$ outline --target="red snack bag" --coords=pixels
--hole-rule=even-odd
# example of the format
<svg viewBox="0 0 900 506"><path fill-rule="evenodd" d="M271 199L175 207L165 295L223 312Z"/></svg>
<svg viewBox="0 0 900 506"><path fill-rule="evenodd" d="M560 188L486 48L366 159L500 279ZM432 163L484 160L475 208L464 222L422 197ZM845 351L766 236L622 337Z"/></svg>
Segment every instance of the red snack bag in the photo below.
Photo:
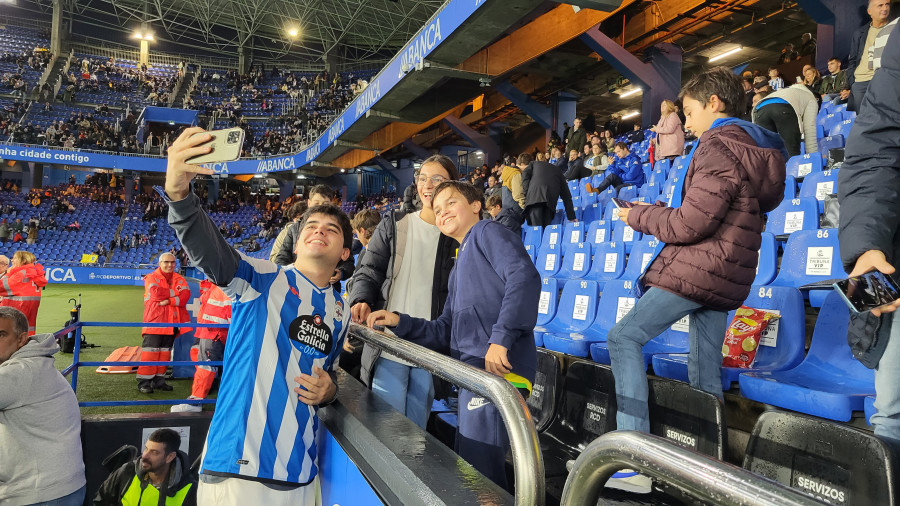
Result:
<svg viewBox="0 0 900 506"><path fill-rule="evenodd" d="M727 330L722 349L723 357L722 367L751 368L759 345L760 335L772 321L781 317L776 314L743 306L736 311L735 316Z"/></svg>

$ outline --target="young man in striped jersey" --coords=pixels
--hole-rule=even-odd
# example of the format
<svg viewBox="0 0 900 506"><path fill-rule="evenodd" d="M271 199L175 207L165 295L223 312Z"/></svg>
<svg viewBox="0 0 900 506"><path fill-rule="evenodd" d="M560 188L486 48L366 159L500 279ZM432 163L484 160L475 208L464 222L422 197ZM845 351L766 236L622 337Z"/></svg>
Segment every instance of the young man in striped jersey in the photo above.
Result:
<svg viewBox="0 0 900 506"><path fill-rule="evenodd" d="M230 336L225 348L223 374L215 413L208 433L201 469L197 503L207 505L315 505L319 500L316 434L318 428L317 407L333 400L338 390L331 375L335 372L350 317L337 292L328 283L339 261L348 258L353 235L348 217L335 206L325 205L309 208L300 222L295 263L283 267L265 260L251 259L231 248L201 208L198 199L190 190L190 181L198 174L212 174L211 170L184 161L209 151L209 135L199 128L187 129L169 149L165 191L169 206L169 221L193 263L233 300Z"/></svg>

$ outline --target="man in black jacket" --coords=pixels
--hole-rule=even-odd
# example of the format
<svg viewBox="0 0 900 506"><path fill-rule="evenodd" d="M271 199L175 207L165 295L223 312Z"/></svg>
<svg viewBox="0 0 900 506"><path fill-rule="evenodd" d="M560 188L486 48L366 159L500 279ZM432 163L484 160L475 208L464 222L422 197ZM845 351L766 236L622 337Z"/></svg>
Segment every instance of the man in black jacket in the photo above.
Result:
<svg viewBox="0 0 900 506"><path fill-rule="evenodd" d="M858 111L873 75L873 70L870 65L869 51L879 30L889 22L891 7L891 0L868 0L867 12L872 19L871 23L864 25L854 33L851 39L849 62L844 90L850 90L850 95L848 103L848 110Z"/></svg>
<svg viewBox="0 0 900 506"><path fill-rule="evenodd" d="M570 181L573 180L578 180L585 177L591 176L591 170L584 166L584 162L580 155L580 152L573 149L569 151L569 154L567 170L565 174L565 179Z"/></svg>
<svg viewBox="0 0 900 506"><path fill-rule="evenodd" d="M110 474L101 486L93 501L94 506L119 506L123 504L160 504L186 506L196 506L196 480L191 474L187 455L179 449L181 438L173 429L163 428L153 432L146 443L144 451L137 459L127 462Z"/></svg>
<svg viewBox="0 0 900 506"><path fill-rule="evenodd" d="M530 226L538 226L545 227L550 225L555 215L557 202L562 197L566 212L567 220L572 221L577 221L568 185L562 173L558 167L546 162L532 161L531 154L523 153L517 158L517 166L523 171L522 178L523 190L526 194L524 215Z"/></svg>
<svg viewBox="0 0 900 506"><path fill-rule="evenodd" d="M886 274L894 274L900 262L900 206L896 200L900 190L900 151L898 144L900 133L900 33L895 25L881 55L881 68L876 70L861 105L859 113L846 145L846 160L839 175L838 192L841 209L839 239L844 268L853 276L876 270ZM900 446L900 322L896 312L900 301L871 311L851 315L848 333L848 340L854 356L867 367L875 369L876 413L870 418L876 434Z"/></svg>

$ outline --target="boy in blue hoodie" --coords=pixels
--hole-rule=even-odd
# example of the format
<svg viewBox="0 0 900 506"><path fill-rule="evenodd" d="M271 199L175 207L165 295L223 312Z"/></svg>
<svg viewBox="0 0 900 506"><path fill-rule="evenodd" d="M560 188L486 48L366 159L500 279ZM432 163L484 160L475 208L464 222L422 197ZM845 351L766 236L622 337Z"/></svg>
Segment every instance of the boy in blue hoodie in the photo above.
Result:
<svg viewBox="0 0 900 506"><path fill-rule="evenodd" d="M432 199L438 230L460 243L456 265L450 274L449 293L443 312L438 319L430 321L382 310L371 313L367 320L369 326L381 325L390 327L397 336L438 351L447 352L454 358L507 379L526 397L530 393L537 366L536 348L533 335L541 286L540 278L519 237L497 222L480 220L482 210L481 193L471 184L448 180L436 188ZM505 471L505 458L509 445L508 437L499 411L483 398L462 389L459 396L459 421L456 446L457 453L483 474L501 486L508 488Z"/></svg>
<svg viewBox="0 0 900 506"><path fill-rule="evenodd" d="M638 284L645 291L631 310L609 331L608 342L616 389L618 429L649 432L648 386L641 352L643 345L685 316L690 315L689 333L690 349L688 362L691 386L723 398L720 377L721 350L726 328L728 311L739 307L749 294L755 276L765 213L775 209L784 197L786 149L777 134L737 118L744 107L744 93L740 78L726 68L718 67L695 76L681 90L687 126L699 139L690 161L679 172L669 205L641 205L617 211L620 218L635 230L658 238L659 244ZM618 473L606 484L610 487L649 492L650 478L634 474Z"/></svg>

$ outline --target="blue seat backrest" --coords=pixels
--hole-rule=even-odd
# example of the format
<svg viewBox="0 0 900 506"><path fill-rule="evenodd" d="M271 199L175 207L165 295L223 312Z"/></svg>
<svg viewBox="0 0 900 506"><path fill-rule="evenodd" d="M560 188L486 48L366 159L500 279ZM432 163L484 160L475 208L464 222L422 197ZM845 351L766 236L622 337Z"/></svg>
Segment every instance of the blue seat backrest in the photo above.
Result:
<svg viewBox="0 0 900 506"><path fill-rule="evenodd" d="M637 300L636 294L634 289L636 280L617 279L606 282L598 307L597 316L590 330L603 340L612 328L634 305Z"/></svg>
<svg viewBox="0 0 900 506"><path fill-rule="evenodd" d="M613 202L607 202L605 206L604 211L603 219L610 222L613 227L619 220L616 210L617 208Z"/></svg>
<svg viewBox="0 0 900 506"><path fill-rule="evenodd" d="M778 250L775 236L771 233L767 232L763 232L761 236L761 246L759 252L759 258L758 262L757 273L753 283L755 285L764 285L769 283L775 278L777 271Z"/></svg>
<svg viewBox="0 0 900 506"><path fill-rule="evenodd" d="M537 326L541 326L546 325L549 321L553 319L556 314L559 300L559 283L556 278L550 277L543 277L537 315Z"/></svg>
<svg viewBox="0 0 900 506"><path fill-rule="evenodd" d="M806 176L811 173L817 172L821 172L823 168L823 164L822 157L817 154L805 154L792 157L787 161L786 168L787 175L797 178L801 178Z"/></svg>
<svg viewBox="0 0 900 506"><path fill-rule="evenodd" d="M616 192L615 187L611 186L605 190L598 195L598 201L604 205L610 202L612 198L616 196Z"/></svg>
<svg viewBox="0 0 900 506"><path fill-rule="evenodd" d="M824 127L827 131L842 120L840 113L830 112L829 114L823 115L817 115L817 119L816 124Z"/></svg>
<svg viewBox="0 0 900 506"><path fill-rule="evenodd" d="M566 214L563 209L557 209L554 217L551 223L554 225L562 226L566 220ZM577 212L576 215L577 217Z"/></svg>
<svg viewBox="0 0 900 506"><path fill-rule="evenodd" d="M846 119L833 126L831 130L826 133L832 136L841 135L845 138L848 138L851 130L854 123L855 119Z"/></svg>
<svg viewBox="0 0 900 506"><path fill-rule="evenodd" d="M564 228L562 241L563 245L583 243L585 239L586 226L584 221L579 221L577 222L566 222Z"/></svg>
<svg viewBox="0 0 900 506"><path fill-rule="evenodd" d="M630 252L622 279L629 280L636 280L642 275L651 259L654 248L657 246L658 242L655 238L649 237L637 242L636 242ZM626 244L626 250L628 249Z"/></svg>
<svg viewBox="0 0 900 506"><path fill-rule="evenodd" d="M753 284L749 295L742 305L755 309L770 311L779 313L781 318L770 323L761 335L758 350L753 367L777 370L793 368L803 360L805 348L805 313L803 297L800 291L793 287L771 286ZM732 322L736 311L730 311L727 322Z"/></svg>
<svg viewBox="0 0 900 506"><path fill-rule="evenodd" d="M660 187L664 184L667 178L667 173L660 171L654 170L648 179L648 183L653 183Z"/></svg>
<svg viewBox="0 0 900 506"><path fill-rule="evenodd" d="M802 230L792 233L787 242L778 274L773 282L774 285L799 287L810 283L846 277L841 264L837 230L831 229L819 229L817 230Z"/></svg>
<svg viewBox="0 0 900 506"><path fill-rule="evenodd" d="M597 220L591 222L588 228L585 240L594 244L600 244L611 240L611 226L609 220Z"/></svg>
<svg viewBox="0 0 900 506"><path fill-rule="evenodd" d="M559 244L548 244L543 246L539 249L535 266L542 277L551 277L556 275L560 268L562 260L562 246Z"/></svg>
<svg viewBox="0 0 900 506"><path fill-rule="evenodd" d="M804 198L808 197L817 199L818 204L818 211L820 214L824 212L824 202L826 195L837 193L837 184L839 169L833 169L811 174L805 178L800 187L799 197Z"/></svg>
<svg viewBox="0 0 900 506"><path fill-rule="evenodd" d="M638 200L641 202L652 204L656 202L660 194L660 187L654 182L648 182L641 187L638 196Z"/></svg>
<svg viewBox="0 0 900 506"><path fill-rule="evenodd" d="M597 282L589 280L569 280L564 287L560 299L555 320L564 325L585 327L585 322L592 322L596 317L597 305L599 298L599 287Z"/></svg>
<svg viewBox="0 0 900 506"><path fill-rule="evenodd" d="M848 105L848 103L844 102L846 103L838 104L837 106L833 107L832 112L835 113L847 113Z"/></svg>
<svg viewBox="0 0 900 506"><path fill-rule="evenodd" d="M796 180L793 176L787 175L785 179L785 186L784 199L791 199L796 198L798 189L797 187Z"/></svg>
<svg viewBox="0 0 900 506"><path fill-rule="evenodd" d="M817 125L816 128L816 135L817 139L821 139L827 136L823 125Z"/></svg>
<svg viewBox="0 0 900 506"><path fill-rule="evenodd" d="M595 197L595 202L588 206L583 209L582 216L582 220L586 222L591 222L603 219L603 206L597 202Z"/></svg>
<svg viewBox="0 0 900 506"><path fill-rule="evenodd" d="M667 159L656 160L653 169L655 171L659 170L666 174L668 173L671 167L671 162Z"/></svg>
<svg viewBox="0 0 900 506"><path fill-rule="evenodd" d="M533 263L536 261L537 251L539 247L531 244L525 244L524 247L530 258Z"/></svg>
<svg viewBox="0 0 900 506"><path fill-rule="evenodd" d="M642 165L642 169L644 173L645 177L645 180L648 180L653 170L652 164L648 163L643 163Z"/></svg>
<svg viewBox="0 0 900 506"><path fill-rule="evenodd" d="M556 277L563 279L579 279L584 277L590 270L592 258L592 243L583 242L570 245L564 250L562 265Z"/></svg>
<svg viewBox="0 0 900 506"><path fill-rule="evenodd" d="M674 162L671 167L676 170L681 168L690 161L690 157L686 155L682 155L675 158Z"/></svg>
<svg viewBox="0 0 900 506"><path fill-rule="evenodd" d="M549 245L554 244L559 244L563 242L562 233L562 227L559 225L551 225L546 227L545 227L542 235L541 246Z"/></svg>
<svg viewBox="0 0 900 506"><path fill-rule="evenodd" d="M620 241L624 243L626 251L630 254L634 244L640 242L642 234L627 225L622 221L620 220L615 223L612 236L612 241Z"/></svg>
<svg viewBox="0 0 900 506"><path fill-rule="evenodd" d="M523 227L523 231L524 237L523 241L526 245L529 244L539 247L542 243L543 227L529 227L525 226L527 227Z"/></svg>
<svg viewBox="0 0 900 506"><path fill-rule="evenodd" d="M841 135L835 135L826 137L820 140L818 144L818 150L823 159L827 156L829 149L844 148L845 146L845 137Z"/></svg>
<svg viewBox="0 0 900 506"><path fill-rule="evenodd" d="M633 185L629 185L631 186L622 187L618 192L617 198L624 200L629 201L636 198L638 193L638 188Z"/></svg>
<svg viewBox="0 0 900 506"><path fill-rule="evenodd" d="M600 185L604 178L601 174L596 174L590 177L590 182L593 187L596 187Z"/></svg>
<svg viewBox="0 0 900 506"><path fill-rule="evenodd" d="M849 309L836 291L830 291L825 298L816 321L809 350L804 362L813 365L825 366L843 377L872 381L873 371L867 368L860 362L854 358L847 342L847 332L849 321Z"/></svg>
<svg viewBox="0 0 900 506"><path fill-rule="evenodd" d="M590 271L585 275L585 279L589 279L603 283L621 277L625 270L626 256L624 244L620 242L608 241L593 247L593 258Z"/></svg>
<svg viewBox="0 0 900 506"><path fill-rule="evenodd" d="M813 230L818 228L819 222L819 218L818 205L814 198L803 198L799 197L794 199L785 199L776 209L769 213L768 221L765 230L775 235L790 234L798 230Z"/></svg>

